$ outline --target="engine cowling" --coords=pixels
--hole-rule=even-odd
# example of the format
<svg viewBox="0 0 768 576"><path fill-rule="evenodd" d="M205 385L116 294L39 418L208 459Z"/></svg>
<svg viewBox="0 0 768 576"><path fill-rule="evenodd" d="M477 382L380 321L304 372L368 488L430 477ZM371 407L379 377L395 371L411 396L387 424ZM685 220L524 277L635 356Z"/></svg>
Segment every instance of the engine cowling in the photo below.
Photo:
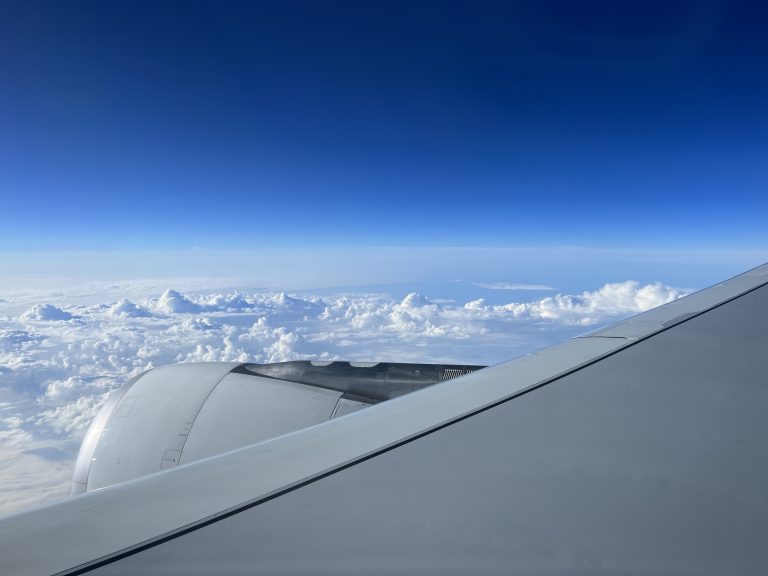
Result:
<svg viewBox="0 0 768 576"><path fill-rule="evenodd" d="M319 362L296 361L273 364L191 363L166 366L148 371L131 379L110 398L92 423L81 446L73 475L72 494L82 493L260 442L336 418L388 399L482 368L478 366L386 363Z"/></svg>

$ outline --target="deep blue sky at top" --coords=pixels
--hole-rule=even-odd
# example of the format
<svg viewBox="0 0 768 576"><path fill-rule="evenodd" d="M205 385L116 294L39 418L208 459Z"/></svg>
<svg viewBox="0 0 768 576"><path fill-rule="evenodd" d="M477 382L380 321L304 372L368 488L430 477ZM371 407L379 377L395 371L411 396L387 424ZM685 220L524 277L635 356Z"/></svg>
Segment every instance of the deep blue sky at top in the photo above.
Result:
<svg viewBox="0 0 768 576"><path fill-rule="evenodd" d="M534 245L746 247L768 246L768 21L759 3L709 2L292 2L18 2L0 6L0 249L236 247L294 245Z"/></svg>

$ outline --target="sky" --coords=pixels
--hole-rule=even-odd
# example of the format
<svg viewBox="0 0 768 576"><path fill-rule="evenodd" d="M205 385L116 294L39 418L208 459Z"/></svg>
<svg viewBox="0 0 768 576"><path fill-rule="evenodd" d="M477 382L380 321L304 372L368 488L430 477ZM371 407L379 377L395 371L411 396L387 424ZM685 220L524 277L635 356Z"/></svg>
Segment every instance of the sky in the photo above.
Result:
<svg viewBox="0 0 768 576"><path fill-rule="evenodd" d="M23 2L4 2L0 19L0 172L0 253L116 251L205 250L431 246L686 249L750 249L766 247L768 95L766 9L756 2L293 2Z"/></svg>
<svg viewBox="0 0 768 576"><path fill-rule="evenodd" d="M4 1L0 7L0 517L66 497L77 451L89 423L111 392L143 370L174 362L324 360L451 362L490 365L543 348L701 289L768 261L768 41L765 10L758 2L426 2L256 2Z"/></svg>

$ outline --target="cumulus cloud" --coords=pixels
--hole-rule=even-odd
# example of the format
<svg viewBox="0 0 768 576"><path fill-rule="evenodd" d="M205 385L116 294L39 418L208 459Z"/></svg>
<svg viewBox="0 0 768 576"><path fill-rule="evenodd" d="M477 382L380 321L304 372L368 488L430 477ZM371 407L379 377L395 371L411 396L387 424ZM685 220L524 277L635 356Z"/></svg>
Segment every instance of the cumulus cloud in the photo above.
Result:
<svg viewBox="0 0 768 576"><path fill-rule="evenodd" d="M21 320L34 321L65 321L70 320L75 316L51 304L38 304L26 310L21 316Z"/></svg>
<svg viewBox="0 0 768 576"><path fill-rule="evenodd" d="M151 316L151 313L147 310L138 306L125 298L123 298L108 308L107 315L113 318L134 318Z"/></svg>
<svg viewBox="0 0 768 576"><path fill-rule="evenodd" d="M169 328L169 332L182 334L191 331L201 331L214 330L221 327L221 324L207 317L196 317L186 318L180 323Z"/></svg>
<svg viewBox="0 0 768 576"><path fill-rule="evenodd" d="M17 349L27 343L38 342L44 339L42 335L33 333L20 329L10 329L8 330L0 330L0 351L6 350Z"/></svg>
<svg viewBox="0 0 768 576"><path fill-rule="evenodd" d="M159 312L167 314L184 313L195 313L200 311L201 307L173 289L168 289L154 302L154 309Z"/></svg>
<svg viewBox="0 0 768 576"><path fill-rule="evenodd" d="M543 319L581 325L590 325L607 320L614 316L639 313L671 301L685 295L683 291L658 283L641 286L636 280L627 282L606 284L597 291L586 291L579 295L565 295L561 294L526 303L512 303L500 306L477 308L503 313L508 312L519 318Z"/></svg>
<svg viewBox="0 0 768 576"><path fill-rule="evenodd" d="M215 294L202 298L201 303L204 308L211 311L217 310L233 312L251 310L256 306L256 303L246 295L237 292L232 294Z"/></svg>
<svg viewBox="0 0 768 576"><path fill-rule="evenodd" d="M552 344L582 332L584 326L616 320L675 299L684 292L661 284L642 285L632 281L613 284L579 294L558 294L534 300L491 304L482 299L458 303L413 292L398 300L386 294L360 294L323 297L273 292L215 293L158 289L140 294L139 288L118 287L133 300L121 296L113 286L103 292L102 304L92 290L78 304L70 297L34 294L38 302L44 297L48 303L12 302L0 304L0 312L29 307L22 315L0 315L0 503L0 515L64 496L77 451L87 426L109 393L140 372L169 363L197 361L276 362L296 359L378 361L410 361L491 364Z"/></svg>

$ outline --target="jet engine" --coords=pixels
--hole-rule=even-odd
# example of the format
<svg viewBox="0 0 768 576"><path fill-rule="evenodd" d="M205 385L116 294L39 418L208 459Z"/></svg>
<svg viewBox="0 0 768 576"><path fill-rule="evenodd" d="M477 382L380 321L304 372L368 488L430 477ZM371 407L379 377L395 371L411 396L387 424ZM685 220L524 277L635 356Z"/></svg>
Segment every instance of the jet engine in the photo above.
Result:
<svg viewBox="0 0 768 576"><path fill-rule="evenodd" d="M479 369L484 366L427 364L292 361L272 364L224 363L189 363L166 366L147 371L131 379L112 395L92 423L81 446L73 476L72 493L78 494L233 450L315 425L362 409L366 407Z"/></svg>

